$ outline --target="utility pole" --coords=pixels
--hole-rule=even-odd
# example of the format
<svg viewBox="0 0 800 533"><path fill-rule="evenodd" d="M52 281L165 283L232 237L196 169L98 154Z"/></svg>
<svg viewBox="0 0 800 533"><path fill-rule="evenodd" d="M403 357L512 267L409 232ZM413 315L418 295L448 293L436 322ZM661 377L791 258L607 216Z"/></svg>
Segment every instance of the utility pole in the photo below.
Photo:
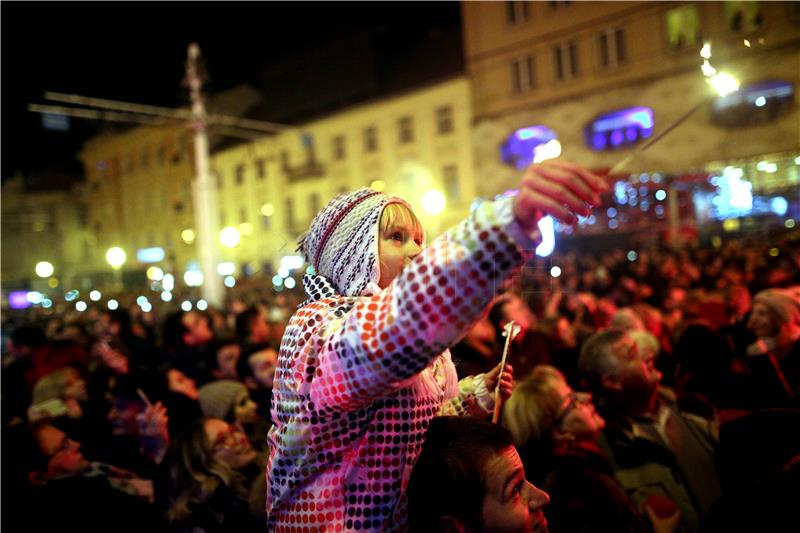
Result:
<svg viewBox="0 0 800 533"><path fill-rule="evenodd" d="M203 274L202 295L209 305L220 307L223 302L223 287L222 278L217 273L218 255L214 240L219 235L219 222L216 185L209 177L208 139L206 129L206 112L201 90L203 82L198 71L198 61L200 49L197 43L191 43L188 48L188 59L186 65L186 82L189 86L194 134L194 156L196 175L193 183L194 215L201 269Z"/></svg>

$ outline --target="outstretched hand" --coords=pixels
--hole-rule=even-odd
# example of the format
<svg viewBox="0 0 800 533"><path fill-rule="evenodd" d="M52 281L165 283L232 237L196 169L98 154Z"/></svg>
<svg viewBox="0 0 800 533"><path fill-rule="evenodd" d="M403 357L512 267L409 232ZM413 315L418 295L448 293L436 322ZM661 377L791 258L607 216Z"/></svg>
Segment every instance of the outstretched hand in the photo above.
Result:
<svg viewBox="0 0 800 533"><path fill-rule="evenodd" d="M577 215L588 216L591 207L600 204L599 195L609 189L608 185L599 177L580 165L561 160L547 160L542 163L530 165L524 174L520 186L520 192L513 200L513 210L515 218L527 230L534 230L539 220L549 214L563 223L571 225L577 222Z"/></svg>
<svg viewBox="0 0 800 533"><path fill-rule="evenodd" d="M513 369L510 364L506 364L502 374L500 372L501 367L499 363L498 365L484 375L484 381L490 393L494 393L499 377L500 381L500 396L503 401L507 400L511 395L513 391L514 380L513 379Z"/></svg>

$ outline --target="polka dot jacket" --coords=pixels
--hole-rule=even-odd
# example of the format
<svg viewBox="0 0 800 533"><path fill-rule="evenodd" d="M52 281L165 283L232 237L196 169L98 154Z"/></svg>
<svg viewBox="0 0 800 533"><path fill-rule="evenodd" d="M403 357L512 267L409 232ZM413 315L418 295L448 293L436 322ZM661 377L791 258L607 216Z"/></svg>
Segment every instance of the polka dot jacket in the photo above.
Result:
<svg viewBox="0 0 800 533"><path fill-rule="evenodd" d="M537 243L514 221L510 198L483 203L470 217L428 246L385 290L365 291L359 296L343 296L324 276L308 276L304 282L311 297L291 318L281 344L273 396L266 506L269 530L280 532L343 531L404 531L406 526L405 487L431 417L441 414L488 414L494 405L481 376L459 382L447 348L461 339L500 287L533 252ZM376 262L377 246L369 246L363 257L351 256L351 261Z"/></svg>

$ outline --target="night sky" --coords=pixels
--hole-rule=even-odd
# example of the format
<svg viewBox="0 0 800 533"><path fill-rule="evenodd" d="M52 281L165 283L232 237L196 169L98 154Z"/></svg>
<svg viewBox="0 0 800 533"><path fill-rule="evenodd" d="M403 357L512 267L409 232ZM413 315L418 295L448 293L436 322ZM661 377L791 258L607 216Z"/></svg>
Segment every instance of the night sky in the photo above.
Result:
<svg viewBox="0 0 800 533"><path fill-rule="evenodd" d="M270 104L262 108L259 118L286 121L299 120L462 71L460 40L460 10L458 2L322 2L224 2L53 3L5 1L0 6L2 29L2 180L21 171L36 189L59 183L58 176L79 177L82 171L76 155L82 143L105 126L99 122L70 118L70 132L44 131L39 114L26 111L28 103L61 105L43 100L45 90L172 107L189 103L181 82L188 43L199 42L210 78L205 89L213 93L246 82L265 92Z"/></svg>

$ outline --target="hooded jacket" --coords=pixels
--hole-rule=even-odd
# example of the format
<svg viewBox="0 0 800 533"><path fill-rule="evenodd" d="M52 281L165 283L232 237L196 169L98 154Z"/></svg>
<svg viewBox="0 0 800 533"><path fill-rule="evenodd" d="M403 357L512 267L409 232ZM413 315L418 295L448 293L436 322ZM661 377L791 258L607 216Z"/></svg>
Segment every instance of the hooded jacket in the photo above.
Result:
<svg viewBox="0 0 800 533"><path fill-rule="evenodd" d="M269 531L401 531L406 529L405 489L430 420L438 414L489 414L494 404L481 375L459 382L447 348L460 340L504 282L535 250L536 242L514 221L510 198L481 204L472 216L427 246L383 291L379 287L378 233L381 214L387 204L402 201L364 188L335 198L314 219L300 246L317 274L305 276L304 285L310 297L290 319L281 344L273 391L272 414L274 424L269 433L266 510Z"/></svg>

